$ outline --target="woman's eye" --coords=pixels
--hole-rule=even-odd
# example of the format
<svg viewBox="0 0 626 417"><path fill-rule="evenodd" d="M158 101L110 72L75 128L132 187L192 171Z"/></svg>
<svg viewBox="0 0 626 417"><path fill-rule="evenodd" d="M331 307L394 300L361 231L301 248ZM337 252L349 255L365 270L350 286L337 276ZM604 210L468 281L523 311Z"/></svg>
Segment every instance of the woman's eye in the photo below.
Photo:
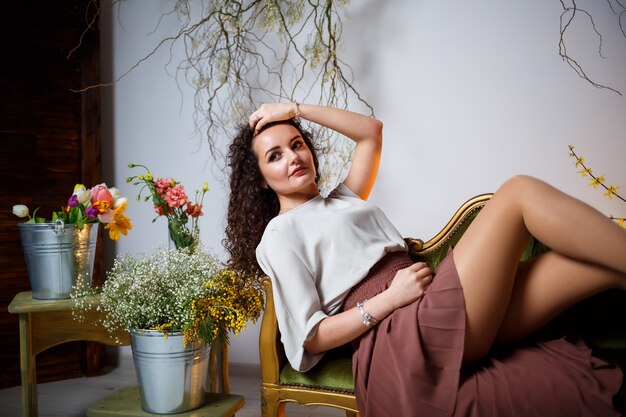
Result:
<svg viewBox="0 0 626 417"><path fill-rule="evenodd" d="M292 146L292 149L297 149L301 147L302 146L302 142L300 141L296 141L298 142L294 142Z"/></svg>
<svg viewBox="0 0 626 417"><path fill-rule="evenodd" d="M275 161L279 159L279 154L277 153L273 153L269 155L268 161L271 162Z"/></svg>

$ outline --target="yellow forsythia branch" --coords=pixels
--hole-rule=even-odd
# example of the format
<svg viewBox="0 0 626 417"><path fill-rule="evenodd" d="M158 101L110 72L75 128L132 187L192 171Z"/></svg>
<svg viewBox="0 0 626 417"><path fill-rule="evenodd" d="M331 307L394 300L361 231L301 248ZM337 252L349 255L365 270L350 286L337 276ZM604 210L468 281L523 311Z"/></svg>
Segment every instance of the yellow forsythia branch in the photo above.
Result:
<svg viewBox="0 0 626 417"><path fill-rule="evenodd" d="M604 175L594 175L591 168L588 168L584 163L584 157L575 153L573 145L569 145L570 155L576 161L574 166L580 167L579 174L584 177L589 177L592 179L588 185L596 189L600 186L605 189L604 195L612 200L614 196L626 203L626 199L625 199L617 193L619 186L610 185L606 186ZM626 219L622 217L615 217L611 215L610 218L622 227L626 228Z"/></svg>

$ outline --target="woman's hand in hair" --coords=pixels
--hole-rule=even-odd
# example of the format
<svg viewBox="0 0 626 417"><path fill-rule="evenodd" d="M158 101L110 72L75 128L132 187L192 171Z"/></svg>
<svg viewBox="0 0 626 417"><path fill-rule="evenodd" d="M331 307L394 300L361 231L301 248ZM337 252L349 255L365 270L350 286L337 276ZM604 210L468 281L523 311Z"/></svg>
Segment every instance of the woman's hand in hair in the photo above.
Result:
<svg viewBox="0 0 626 417"><path fill-rule="evenodd" d="M296 117L298 114L298 106L294 103L270 103L261 105L249 118L249 126L255 128L255 131L260 131L264 125L274 122L286 120Z"/></svg>

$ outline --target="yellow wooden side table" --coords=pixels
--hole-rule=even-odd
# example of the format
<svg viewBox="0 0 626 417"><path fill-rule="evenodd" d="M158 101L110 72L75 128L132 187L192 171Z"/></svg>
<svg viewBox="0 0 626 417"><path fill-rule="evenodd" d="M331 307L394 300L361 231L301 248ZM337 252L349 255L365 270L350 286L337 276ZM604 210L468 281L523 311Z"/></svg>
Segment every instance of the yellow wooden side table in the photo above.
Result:
<svg viewBox="0 0 626 417"><path fill-rule="evenodd" d="M74 319L72 315L73 300L69 299L55 300L40 300L32 298L32 291L18 293L8 307L8 312L19 314L20 358L22 396L22 415L25 417L38 416L36 377L36 355L49 348L67 342L84 340L116 345L115 336L124 345L130 344L128 332L120 332L112 335L103 327L96 324L102 313L93 310L84 312L84 321L80 322Z"/></svg>
<svg viewBox="0 0 626 417"><path fill-rule="evenodd" d="M111 333L99 324L103 313L95 310L83 311L84 320L78 321L73 317L72 310L74 303L72 299L52 300L40 300L32 298L32 291L18 293L8 307L8 311L19 315L20 359L22 398L22 417L36 417L38 413L36 370L36 355L52 347L66 342L82 340L98 342L110 345L130 345L129 333L125 331ZM243 397L228 395L230 391L228 364L228 345L215 343L212 347L209 362L209 388L212 393L218 392L222 394L207 394L211 399L211 406L214 410L216 405L225 407L222 414L206 414L208 416L221 416L228 417L234 414L228 414L230 409L235 411L243 406ZM98 405L100 412L104 412L103 404L107 406L110 404L106 401ZM100 299L97 294L92 305L97 305ZM120 394L129 395L128 389ZM197 417L205 414L189 414ZM131 404L130 399L126 404Z"/></svg>

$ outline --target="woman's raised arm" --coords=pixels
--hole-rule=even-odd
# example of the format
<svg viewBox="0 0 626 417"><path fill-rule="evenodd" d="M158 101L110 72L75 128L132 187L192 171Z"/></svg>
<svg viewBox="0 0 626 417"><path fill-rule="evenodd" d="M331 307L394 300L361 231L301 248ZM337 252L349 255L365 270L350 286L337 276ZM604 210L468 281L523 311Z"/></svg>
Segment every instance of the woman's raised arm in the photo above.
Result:
<svg viewBox="0 0 626 417"><path fill-rule="evenodd" d="M356 143L352 164L344 183L356 194L363 199L367 199L373 187L378 170L382 146L382 122L371 117L345 110L308 104L286 103L277 103L273 104L263 104L250 118L250 125L255 127L259 131L265 124L294 117L300 117L304 119L331 129L347 137Z"/></svg>

